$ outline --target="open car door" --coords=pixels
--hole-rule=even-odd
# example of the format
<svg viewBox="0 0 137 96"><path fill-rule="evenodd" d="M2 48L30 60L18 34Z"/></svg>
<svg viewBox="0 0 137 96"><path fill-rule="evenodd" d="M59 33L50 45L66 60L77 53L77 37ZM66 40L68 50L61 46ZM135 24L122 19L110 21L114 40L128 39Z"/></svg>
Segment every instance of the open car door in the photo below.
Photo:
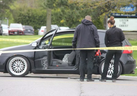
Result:
<svg viewBox="0 0 137 96"><path fill-rule="evenodd" d="M34 63L36 70L44 70L48 69L48 67L50 63L49 56L50 58L49 54L50 56L51 51L36 51L34 54L34 61L35 65ZM36 50L39 49L50 49L51 47L50 48L51 42L52 40L57 31L57 29L53 29L55 30L52 30L45 34L41 39L39 43L36 48Z"/></svg>

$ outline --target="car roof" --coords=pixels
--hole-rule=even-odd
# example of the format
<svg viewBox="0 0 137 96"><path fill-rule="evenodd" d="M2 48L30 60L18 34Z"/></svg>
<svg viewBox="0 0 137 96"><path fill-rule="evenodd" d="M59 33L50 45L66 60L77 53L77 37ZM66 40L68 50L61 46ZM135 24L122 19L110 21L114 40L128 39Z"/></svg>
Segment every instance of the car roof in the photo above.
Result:
<svg viewBox="0 0 137 96"><path fill-rule="evenodd" d="M5 24L1 24L1 26L7 26L7 27L9 26Z"/></svg>
<svg viewBox="0 0 137 96"><path fill-rule="evenodd" d="M46 28L46 26L41 26L41 28Z"/></svg>
<svg viewBox="0 0 137 96"><path fill-rule="evenodd" d="M12 24L18 24L23 25L20 23L9 23Z"/></svg>
<svg viewBox="0 0 137 96"><path fill-rule="evenodd" d="M31 27L33 26L27 25L22 25L25 27Z"/></svg>
<svg viewBox="0 0 137 96"><path fill-rule="evenodd" d="M66 32L70 31L69 32L75 31L75 28L72 29L68 29L58 30L58 32L56 33ZM101 32L105 33L107 31L103 29L98 29L98 32Z"/></svg>

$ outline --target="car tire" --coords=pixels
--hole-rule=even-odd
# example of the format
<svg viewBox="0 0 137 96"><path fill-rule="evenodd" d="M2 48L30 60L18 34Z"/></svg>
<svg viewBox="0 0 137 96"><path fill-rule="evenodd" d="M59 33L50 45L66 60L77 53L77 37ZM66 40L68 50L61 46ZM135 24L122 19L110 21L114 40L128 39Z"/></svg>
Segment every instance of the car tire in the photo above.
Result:
<svg viewBox="0 0 137 96"><path fill-rule="evenodd" d="M108 79L112 79L112 75L114 71L114 59L112 59L109 65L109 66L106 78ZM99 71L101 75L103 72L105 61L106 60L103 60L100 65L99 67ZM118 68L117 78L121 75L122 71L122 66L120 62L119 61Z"/></svg>
<svg viewBox="0 0 137 96"><path fill-rule="evenodd" d="M22 77L28 74L30 69L30 65L28 60L24 57L20 56L15 56L13 57L8 60L6 68L7 68L8 73L12 76L18 77Z"/></svg>

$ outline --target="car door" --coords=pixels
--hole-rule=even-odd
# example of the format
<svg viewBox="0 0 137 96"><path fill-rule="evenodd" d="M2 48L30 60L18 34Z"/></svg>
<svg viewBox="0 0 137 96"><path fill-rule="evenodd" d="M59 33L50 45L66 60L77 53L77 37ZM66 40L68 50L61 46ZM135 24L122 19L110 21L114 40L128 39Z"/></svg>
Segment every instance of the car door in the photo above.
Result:
<svg viewBox="0 0 137 96"><path fill-rule="evenodd" d="M33 66L37 69L35 70L44 70L48 69L48 65L49 61L48 59L48 55L50 51L36 51L34 54L34 61L35 65L34 63L35 66ZM55 29L50 31L42 37L36 48L36 50L39 49L50 49L50 44L52 39L56 33L58 31Z"/></svg>
<svg viewBox="0 0 137 96"><path fill-rule="evenodd" d="M74 34L74 32L72 31L68 31L66 32L60 32L56 33L56 34L52 40L52 42L50 46L53 48L51 49L55 49L59 50L58 51L51 51L51 63L49 67L51 69L53 69L57 71L64 72L64 71L61 70L67 70L66 72L69 71L67 72L72 71L70 72L75 71L76 59L76 52L74 51L72 51L72 41ZM57 49L61 49L62 50L60 50Z"/></svg>

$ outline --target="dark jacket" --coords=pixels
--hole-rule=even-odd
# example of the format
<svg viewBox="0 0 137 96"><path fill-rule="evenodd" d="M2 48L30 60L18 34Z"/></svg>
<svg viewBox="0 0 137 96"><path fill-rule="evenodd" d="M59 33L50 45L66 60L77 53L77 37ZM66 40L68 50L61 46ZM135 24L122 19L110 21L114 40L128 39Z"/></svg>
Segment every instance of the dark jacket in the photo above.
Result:
<svg viewBox="0 0 137 96"><path fill-rule="evenodd" d="M80 48L86 48L95 47L99 47L100 44L99 39L99 38L96 26L90 21L89 21L85 19L83 19L81 24L78 25L75 31L73 41L72 40L73 46L72 44L73 48L77 48L75 47Z"/></svg>
<svg viewBox="0 0 137 96"><path fill-rule="evenodd" d="M122 46L122 42L125 38L125 37L122 30L118 28L115 26L113 26L113 27L107 30L105 36L105 45L108 47L110 47L113 46L111 47L116 46Z"/></svg>

